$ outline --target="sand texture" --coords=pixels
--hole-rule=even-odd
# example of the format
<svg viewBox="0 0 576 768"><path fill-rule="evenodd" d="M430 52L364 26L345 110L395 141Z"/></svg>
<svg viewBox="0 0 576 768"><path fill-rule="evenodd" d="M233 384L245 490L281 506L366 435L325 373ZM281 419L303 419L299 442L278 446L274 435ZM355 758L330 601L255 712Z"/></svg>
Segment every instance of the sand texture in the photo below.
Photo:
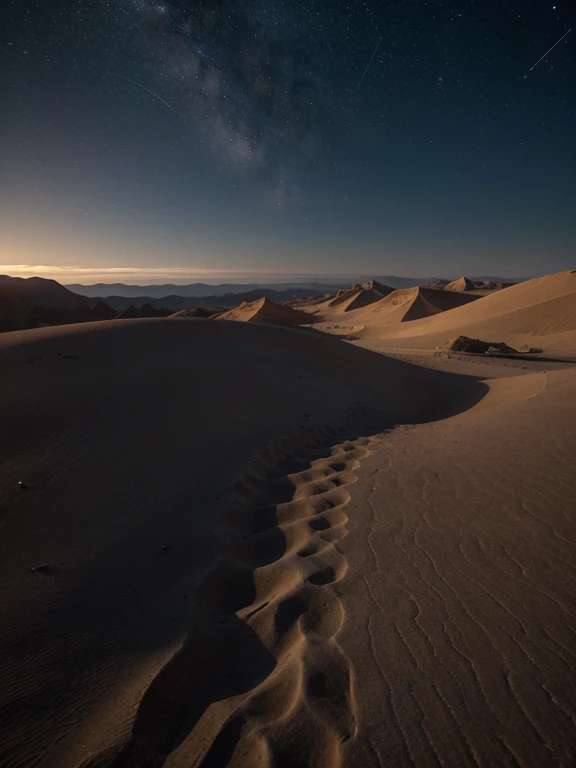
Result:
<svg viewBox="0 0 576 768"><path fill-rule="evenodd" d="M571 364L526 363L443 360L444 370L407 363L358 345L390 342L382 328L394 328L393 343L418 338L424 350L459 323L484 324L504 342L511 327L538 328L540 338L570 339L576 274L562 273L445 309L425 309L427 291L394 306L396 321L353 322L371 332L351 344L320 333L252 322L223 322L194 318L109 321L0 335L0 504L1 511L0 766L55 768L242 768L426 766L573 766L576 762L576 533L576 368ZM344 314L367 318L394 294ZM420 320L402 319L420 301ZM403 338L403 329L414 324L419 332Z"/></svg>

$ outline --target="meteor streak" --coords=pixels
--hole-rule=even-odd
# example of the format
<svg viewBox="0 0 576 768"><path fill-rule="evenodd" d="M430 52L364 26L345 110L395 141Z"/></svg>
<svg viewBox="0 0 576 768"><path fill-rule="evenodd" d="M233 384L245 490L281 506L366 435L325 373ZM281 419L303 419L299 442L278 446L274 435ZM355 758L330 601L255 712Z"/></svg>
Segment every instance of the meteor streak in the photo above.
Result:
<svg viewBox="0 0 576 768"><path fill-rule="evenodd" d="M373 53L363 74L357 86L357 90L359 89L367 73L380 45L382 38L381 36Z"/></svg>
<svg viewBox="0 0 576 768"><path fill-rule="evenodd" d="M572 30L572 28L571 28L543 55L543 56L531 67L528 73L528 74L555 48ZM525 79L527 76L526 74Z"/></svg>
<svg viewBox="0 0 576 768"><path fill-rule="evenodd" d="M145 86L133 80L118 73L112 73L119 77L146 91L161 102L170 109L181 117L185 116L173 107L161 97L157 94Z"/></svg>

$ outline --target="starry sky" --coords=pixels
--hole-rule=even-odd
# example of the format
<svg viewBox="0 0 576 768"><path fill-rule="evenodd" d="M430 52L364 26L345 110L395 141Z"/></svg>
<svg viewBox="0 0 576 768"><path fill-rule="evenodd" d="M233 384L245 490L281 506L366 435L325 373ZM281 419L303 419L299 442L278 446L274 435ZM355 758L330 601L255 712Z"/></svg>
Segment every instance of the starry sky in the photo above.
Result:
<svg viewBox="0 0 576 768"><path fill-rule="evenodd" d="M7 0L0 54L0 212L2 272L54 274L71 282L190 282L190 278L264 274L356 274L533 276L575 267L576 223L576 10L567 2L473 0L171 0Z"/></svg>

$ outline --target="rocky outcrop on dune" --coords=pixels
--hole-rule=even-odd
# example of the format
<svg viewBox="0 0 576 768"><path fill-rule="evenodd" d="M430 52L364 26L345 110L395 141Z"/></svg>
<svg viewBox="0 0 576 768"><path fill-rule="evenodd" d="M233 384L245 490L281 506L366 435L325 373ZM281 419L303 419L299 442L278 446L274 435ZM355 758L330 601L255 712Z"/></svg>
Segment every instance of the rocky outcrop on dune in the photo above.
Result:
<svg viewBox="0 0 576 768"><path fill-rule="evenodd" d="M518 354L519 350L514 349L503 342L489 342L461 335L455 339L445 342L437 347L439 351L468 353L473 354L498 355Z"/></svg>
<svg viewBox="0 0 576 768"><path fill-rule="evenodd" d="M310 314L277 304L265 297L256 301L250 302L244 302L234 309L218 315L215 319L220 320L229 320L245 322L264 323L275 325L290 326L294 326L313 323L314 321Z"/></svg>
<svg viewBox="0 0 576 768"><path fill-rule="evenodd" d="M461 292L474 290L475 286L472 281L465 277L460 277L460 278L451 282L444 286L443 290L448 291Z"/></svg>

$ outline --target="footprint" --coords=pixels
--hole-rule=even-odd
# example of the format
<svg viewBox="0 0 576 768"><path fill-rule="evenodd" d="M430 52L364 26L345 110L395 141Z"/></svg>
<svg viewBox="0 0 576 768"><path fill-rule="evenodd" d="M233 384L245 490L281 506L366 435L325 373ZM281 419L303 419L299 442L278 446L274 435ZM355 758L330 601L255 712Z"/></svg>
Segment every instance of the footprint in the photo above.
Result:
<svg viewBox="0 0 576 768"><path fill-rule="evenodd" d="M297 551L297 555L300 557L305 558L317 553L318 549L316 544L312 543Z"/></svg>
<svg viewBox="0 0 576 768"><path fill-rule="evenodd" d="M304 614L308 611L308 606L299 595L295 595L286 599L278 605L274 618L274 622L276 633L280 636L284 635L293 624Z"/></svg>
<svg viewBox="0 0 576 768"><path fill-rule="evenodd" d="M308 524L311 529L315 531L322 531L326 530L330 528L330 522L326 518L321 517L311 520Z"/></svg>
<svg viewBox="0 0 576 768"><path fill-rule="evenodd" d="M340 487L350 484L356 480L355 476L350 473L335 473L323 479L314 481L297 486L294 495L295 500L323 494Z"/></svg>
<svg viewBox="0 0 576 768"><path fill-rule="evenodd" d="M308 577L307 581L312 584L321 586L329 584L334 582L337 578L336 571L331 567L329 566L313 574Z"/></svg>
<svg viewBox="0 0 576 768"><path fill-rule="evenodd" d="M322 672L316 672L309 677L308 684L308 692L310 696L322 698L332 695L329 680L326 674Z"/></svg>

